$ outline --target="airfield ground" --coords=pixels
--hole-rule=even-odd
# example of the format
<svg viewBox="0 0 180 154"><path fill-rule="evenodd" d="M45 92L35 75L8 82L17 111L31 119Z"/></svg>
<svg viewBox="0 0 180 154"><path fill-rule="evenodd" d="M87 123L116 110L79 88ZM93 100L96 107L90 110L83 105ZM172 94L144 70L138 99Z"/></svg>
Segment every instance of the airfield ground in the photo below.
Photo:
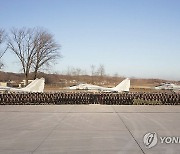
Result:
<svg viewBox="0 0 180 154"><path fill-rule="evenodd" d="M119 154L123 153L130 154L172 154L180 154L180 144L162 144L158 141L157 145L149 149L146 148L143 142L143 136L148 132L156 132L160 136L180 136L180 106L140 106L92 105L63 105L29 106L5 106L0 106L0 153L5 154L41 154L95 154Z"/></svg>

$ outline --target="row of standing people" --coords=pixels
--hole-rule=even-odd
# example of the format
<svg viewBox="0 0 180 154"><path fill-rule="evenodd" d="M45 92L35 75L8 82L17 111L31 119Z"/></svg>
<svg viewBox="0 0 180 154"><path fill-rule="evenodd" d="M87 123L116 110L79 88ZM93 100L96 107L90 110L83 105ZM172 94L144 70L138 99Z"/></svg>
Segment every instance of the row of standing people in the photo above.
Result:
<svg viewBox="0 0 180 154"><path fill-rule="evenodd" d="M69 92L57 92L53 93L14 93L0 94L0 104L2 105L6 105L6 104L10 105L14 104L15 105L35 105L56 104L97 104L118 105L129 105L133 104L134 100L138 99L146 101L159 101L163 103L161 104L180 104L180 94L174 93L138 93L140 92L134 93L97 93Z"/></svg>

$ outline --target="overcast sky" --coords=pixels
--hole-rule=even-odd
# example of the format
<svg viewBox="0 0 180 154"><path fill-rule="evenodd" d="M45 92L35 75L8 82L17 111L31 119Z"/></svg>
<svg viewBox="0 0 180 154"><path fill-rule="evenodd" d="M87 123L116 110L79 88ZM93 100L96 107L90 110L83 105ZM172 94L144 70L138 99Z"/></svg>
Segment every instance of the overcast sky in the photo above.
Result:
<svg viewBox="0 0 180 154"><path fill-rule="evenodd" d="M54 34L56 41L62 45L61 51L63 58L50 70L61 72L67 70L67 67L78 67L84 69L90 72L90 65L96 65L97 67L101 64L105 65L106 73L114 75L116 73L123 76L132 77L158 78L180 80L180 0L0 0L0 27L8 30L13 27L19 28L24 27L44 27ZM20 72L20 68L17 63L17 59L14 54L7 52L3 59L5 66L4 71Z"/></svg>

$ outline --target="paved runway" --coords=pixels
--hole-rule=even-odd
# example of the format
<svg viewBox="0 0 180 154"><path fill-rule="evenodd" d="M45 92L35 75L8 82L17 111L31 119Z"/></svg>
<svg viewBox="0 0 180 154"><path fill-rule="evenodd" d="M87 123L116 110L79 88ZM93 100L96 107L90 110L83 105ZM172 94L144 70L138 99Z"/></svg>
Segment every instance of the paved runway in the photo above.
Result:
<svg viewBox="0 0 180 154"><path fill-rule="evenodd" d="M56 105L48 106L20 106L0 106L0 154L69 154L127 154L180 154L180 143L160 143L159 137L180 137L180 106L128 106L84 105L64 105L54 106ZM143 139L144 135L149 132L156 132L158 136L158 140L157 145L149 149L144 146Z"/></svg>

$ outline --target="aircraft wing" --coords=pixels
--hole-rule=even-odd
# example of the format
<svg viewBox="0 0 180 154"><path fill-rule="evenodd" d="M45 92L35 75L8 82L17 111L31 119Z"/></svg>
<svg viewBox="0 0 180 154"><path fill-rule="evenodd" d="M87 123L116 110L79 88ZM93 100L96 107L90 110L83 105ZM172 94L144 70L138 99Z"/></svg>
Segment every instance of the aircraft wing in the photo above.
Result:
<svg viewBox="0 0 180 154"><path fill-rule="evenodd" d="M3 92L10 92L8 91L17 92L21 92L23 90L16 88L8 87L0 86L0 91Z"/></svg>
<svg viewBox="0 0 180 154"><path fill-rule="evenodd" d="M174 93L175 92L179 92L180 90L180 86L176 86L174 87L173 88Z"/></svg>
<svg viewBox="0 0 180 154"><path fill-rule="evenodd" d="M104 88L96 85L86 84L80 84L75 86L69 87L69 89L74 90L101 90L99 89Z"/></svg>
<svg viewBox="0 0 180 154"><path fill-rule="evenodd" d="M33 81L28 85L24 88L19 88L21 89L9 87L0 86L0 91L3 92L10 92L8 91L13 92L43 92L44 89L45 79L43 78L39 79L36 79Z"/></svg>
<svg viewBox="0 0 180 154"><path fill-rule="evenodd" d="M10 87L8 87L0 86L0 91L9 91L10 89Z"/></svg>

